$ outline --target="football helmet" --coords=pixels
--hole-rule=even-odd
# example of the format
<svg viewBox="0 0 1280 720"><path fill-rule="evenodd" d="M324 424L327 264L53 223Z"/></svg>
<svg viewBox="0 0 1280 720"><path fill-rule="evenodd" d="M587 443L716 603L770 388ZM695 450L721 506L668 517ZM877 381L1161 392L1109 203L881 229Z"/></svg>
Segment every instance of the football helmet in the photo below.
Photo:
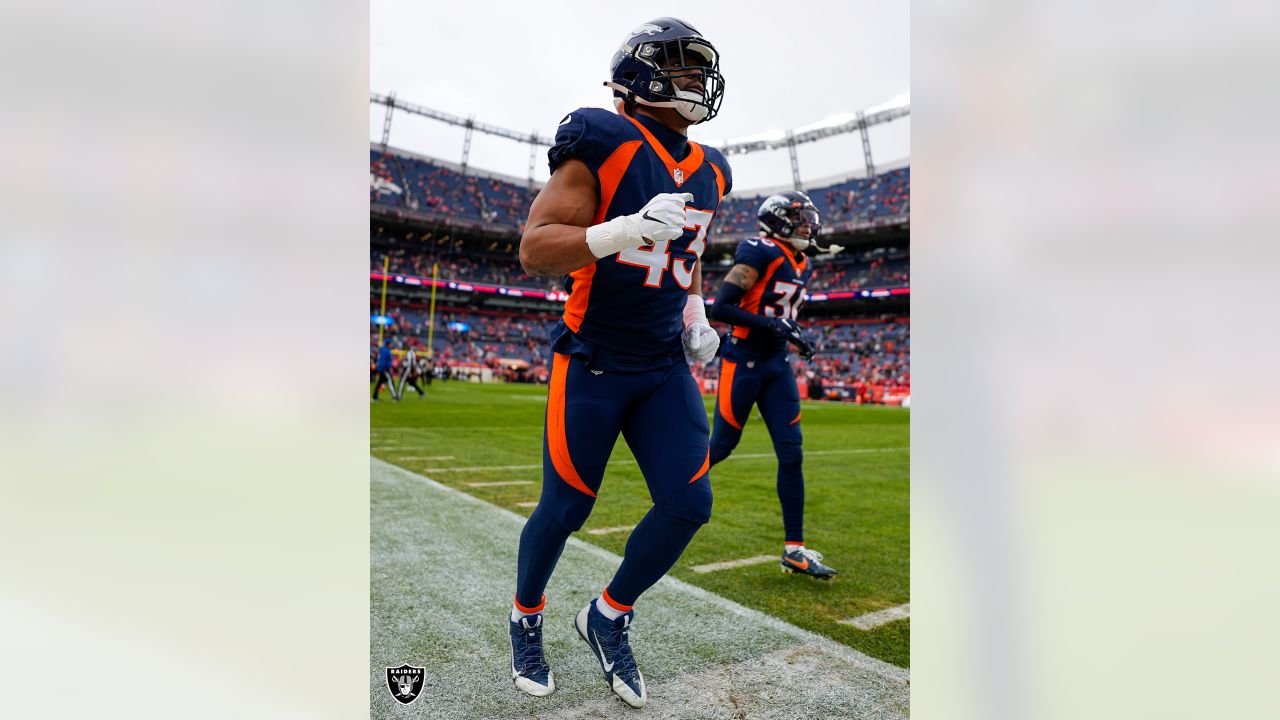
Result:
<svg viewBox="0 0 1280 720"><path fill-rule="evenodd" d="M806 193L799 191L789 191L768 196L763 202L757 212L758 227L763 235L785 241L796 250L812 254L820 252L838 252L834 246L820 239L821 218L817 209ZM807 232L802 232L804 225L808 226Z"/></svg>
<svg viewBox="0 0 1280 720"><path fill-rule="evenodd" d="M603 83L614 91L615 98L654 107L672 107L686 119L695 124L708 121L718 114L725 82L719 71L719 55L714 46L689 24L676 18L662 17L641 25L630 33L614 55L611 64L611 80ZM701 92L676 88L673 77L698 76L702 86Z"/></svg>

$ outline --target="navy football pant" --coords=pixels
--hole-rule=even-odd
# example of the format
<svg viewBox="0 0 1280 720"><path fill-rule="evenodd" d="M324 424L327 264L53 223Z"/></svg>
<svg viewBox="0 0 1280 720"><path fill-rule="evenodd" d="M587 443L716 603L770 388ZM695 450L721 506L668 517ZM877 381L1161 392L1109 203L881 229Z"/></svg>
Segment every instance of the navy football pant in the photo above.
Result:
<svg viewBox="0 0 1280 720"><path fill-rule="evenodd" d="M800 423L800 400L797 385L785 351L770 356L758 357L729 346L722 357L710 457L713 466L730 455L739 442L753 405L757 404L772 441L778 462L777 475L777 492L781 505L786 542L803 543L804 492L802 438Z"/></svg>
<svg viewBox="0 0 1280 720"><path fill-rule="evenodd" d="M677 362L668 368L637 373L603 372L598 375L588 370L583 359L555 353L553 361L544 434L544 468L541 498L521 533L515 602L523 608L541 608L543 591L569 535L583 526L593 507L611 452L620 432L636 458L654 505L631 533L622 563L606 590L616 606L629 606L676 563L698 528L710 519L712 496L709 475L708 421L697 385L685 363Z"/></svg>

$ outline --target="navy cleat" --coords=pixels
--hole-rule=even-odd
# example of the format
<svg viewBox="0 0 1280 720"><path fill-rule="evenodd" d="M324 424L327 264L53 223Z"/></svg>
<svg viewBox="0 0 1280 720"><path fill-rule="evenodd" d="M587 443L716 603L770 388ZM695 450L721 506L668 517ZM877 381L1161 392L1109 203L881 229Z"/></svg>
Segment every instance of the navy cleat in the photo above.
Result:
<svg viewBox="0 0 1280 720"><path fill-rule="evenodd" d="M629 629L634 620L634 611L629 611L615 620L610 620L598 610L594 599L575 617L575 627L582 638L586 641L599 662L606 680L615 694L631 707L640 708L647 703L647 693L643 676L637 667L629 646Z"/></svg>
<svg viewBox="0 0 1280 720"><path fill-rule="evenodd" d="M788 573L798 573L819 579L828 580L839 573L835 569L820 563L824 556L820 553L806 548L792 552L784 552L780 561L783 572Z"/></svg>
<svg viewBox="0 0 1280 720"><path fill-rule="evenodd" d="M512 677L516 687L526 693L538 697L545 697L555 690L554 678L544 656L542 642L543 616L539 614L521 617L519 622L509 622L510 636L512 652Z"/></svg>

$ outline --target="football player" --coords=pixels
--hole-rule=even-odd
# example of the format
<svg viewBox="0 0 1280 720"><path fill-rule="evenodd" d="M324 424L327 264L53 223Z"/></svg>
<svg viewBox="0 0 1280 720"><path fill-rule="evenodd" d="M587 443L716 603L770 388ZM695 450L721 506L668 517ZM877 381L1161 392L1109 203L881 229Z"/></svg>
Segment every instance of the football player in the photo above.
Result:
<svg viewBox="0 0 1280 720"><path fill-rule="evenodd" d="M575 629L593 652L612 691L633 708L647 703L646 686L629 644L637 599L674 565L697 530L711 518L709 428L701 397L687 362L707 363L714 357L720 340L707 321L701 283L701 256L711 220L732 183L729 165L718 150L687 140L687 127L716 117L724 86L717 49L687 22L664 16L630 32L612 59L609 86L613 91L615 112L583 107L564 116L548 156L552 175L533 203L519 249L521 264L529 275L560 275L569 294L562 319L551 332L552 365L544 434L544 473L540 499L521 533L514 605L510 617L513 681L520 690L536 696L549 695L556 687L542 648L544 589L570 534L581 528L591 511L615 441L621 433L640 466L654 504L630 534L620 567L600 593L575 615Z"/></svg>
<svg viewBox="0 0 1280 720"><path fill-rule="evenodd" d="M712 466L728 457L737 445L753 405L757 404L773 443L778 462L776 490L781 504L785 536L781 564L783 571L828 580L838 572L822 563L823 555L805 547L803 540L804 494L800 397L788 355L788 344L795 346L802 358L810 359L815 351L813 340L797 321L806 286L814 271L807 255L839 251L839 246L819 246L820 214L805 192L793 191L768 196L756 213L761 237L741 241L735 251L735 262L718 291L711 317L734 326L722 353L711 453Z"/></svg>

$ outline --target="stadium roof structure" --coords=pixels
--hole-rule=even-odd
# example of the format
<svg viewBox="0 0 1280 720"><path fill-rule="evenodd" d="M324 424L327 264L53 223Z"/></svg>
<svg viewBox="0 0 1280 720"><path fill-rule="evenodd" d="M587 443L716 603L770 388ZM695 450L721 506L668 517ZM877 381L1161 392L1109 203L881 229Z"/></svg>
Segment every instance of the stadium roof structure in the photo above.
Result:
<svg viewBox="0 0 1280 720"><path fill-rule="evenodd" d="M787 148L790 157L793 188L802 188L796 146L847 133L858 132L861 137L867 177L875 175L876 170L871 151L868 129L872 126L893 121L910 115L910 95L904 94L884 103L862 111L838 114L810 124L790 129L771 130L747 137L725 140L719 147L725 154L742 154ZM465 134L460 167L465 175L467 170L472 134L476 131L528 144L530 149L528 184L533 187L538 147L551 147L553 140L534 131L522 132L476 121L474 116L463 117L401 100L393 92L383 95L371 92L370 104L381 104L386 108L380 145L385 152L389 142L393 113L397 110L465 128Z"/></svg>

